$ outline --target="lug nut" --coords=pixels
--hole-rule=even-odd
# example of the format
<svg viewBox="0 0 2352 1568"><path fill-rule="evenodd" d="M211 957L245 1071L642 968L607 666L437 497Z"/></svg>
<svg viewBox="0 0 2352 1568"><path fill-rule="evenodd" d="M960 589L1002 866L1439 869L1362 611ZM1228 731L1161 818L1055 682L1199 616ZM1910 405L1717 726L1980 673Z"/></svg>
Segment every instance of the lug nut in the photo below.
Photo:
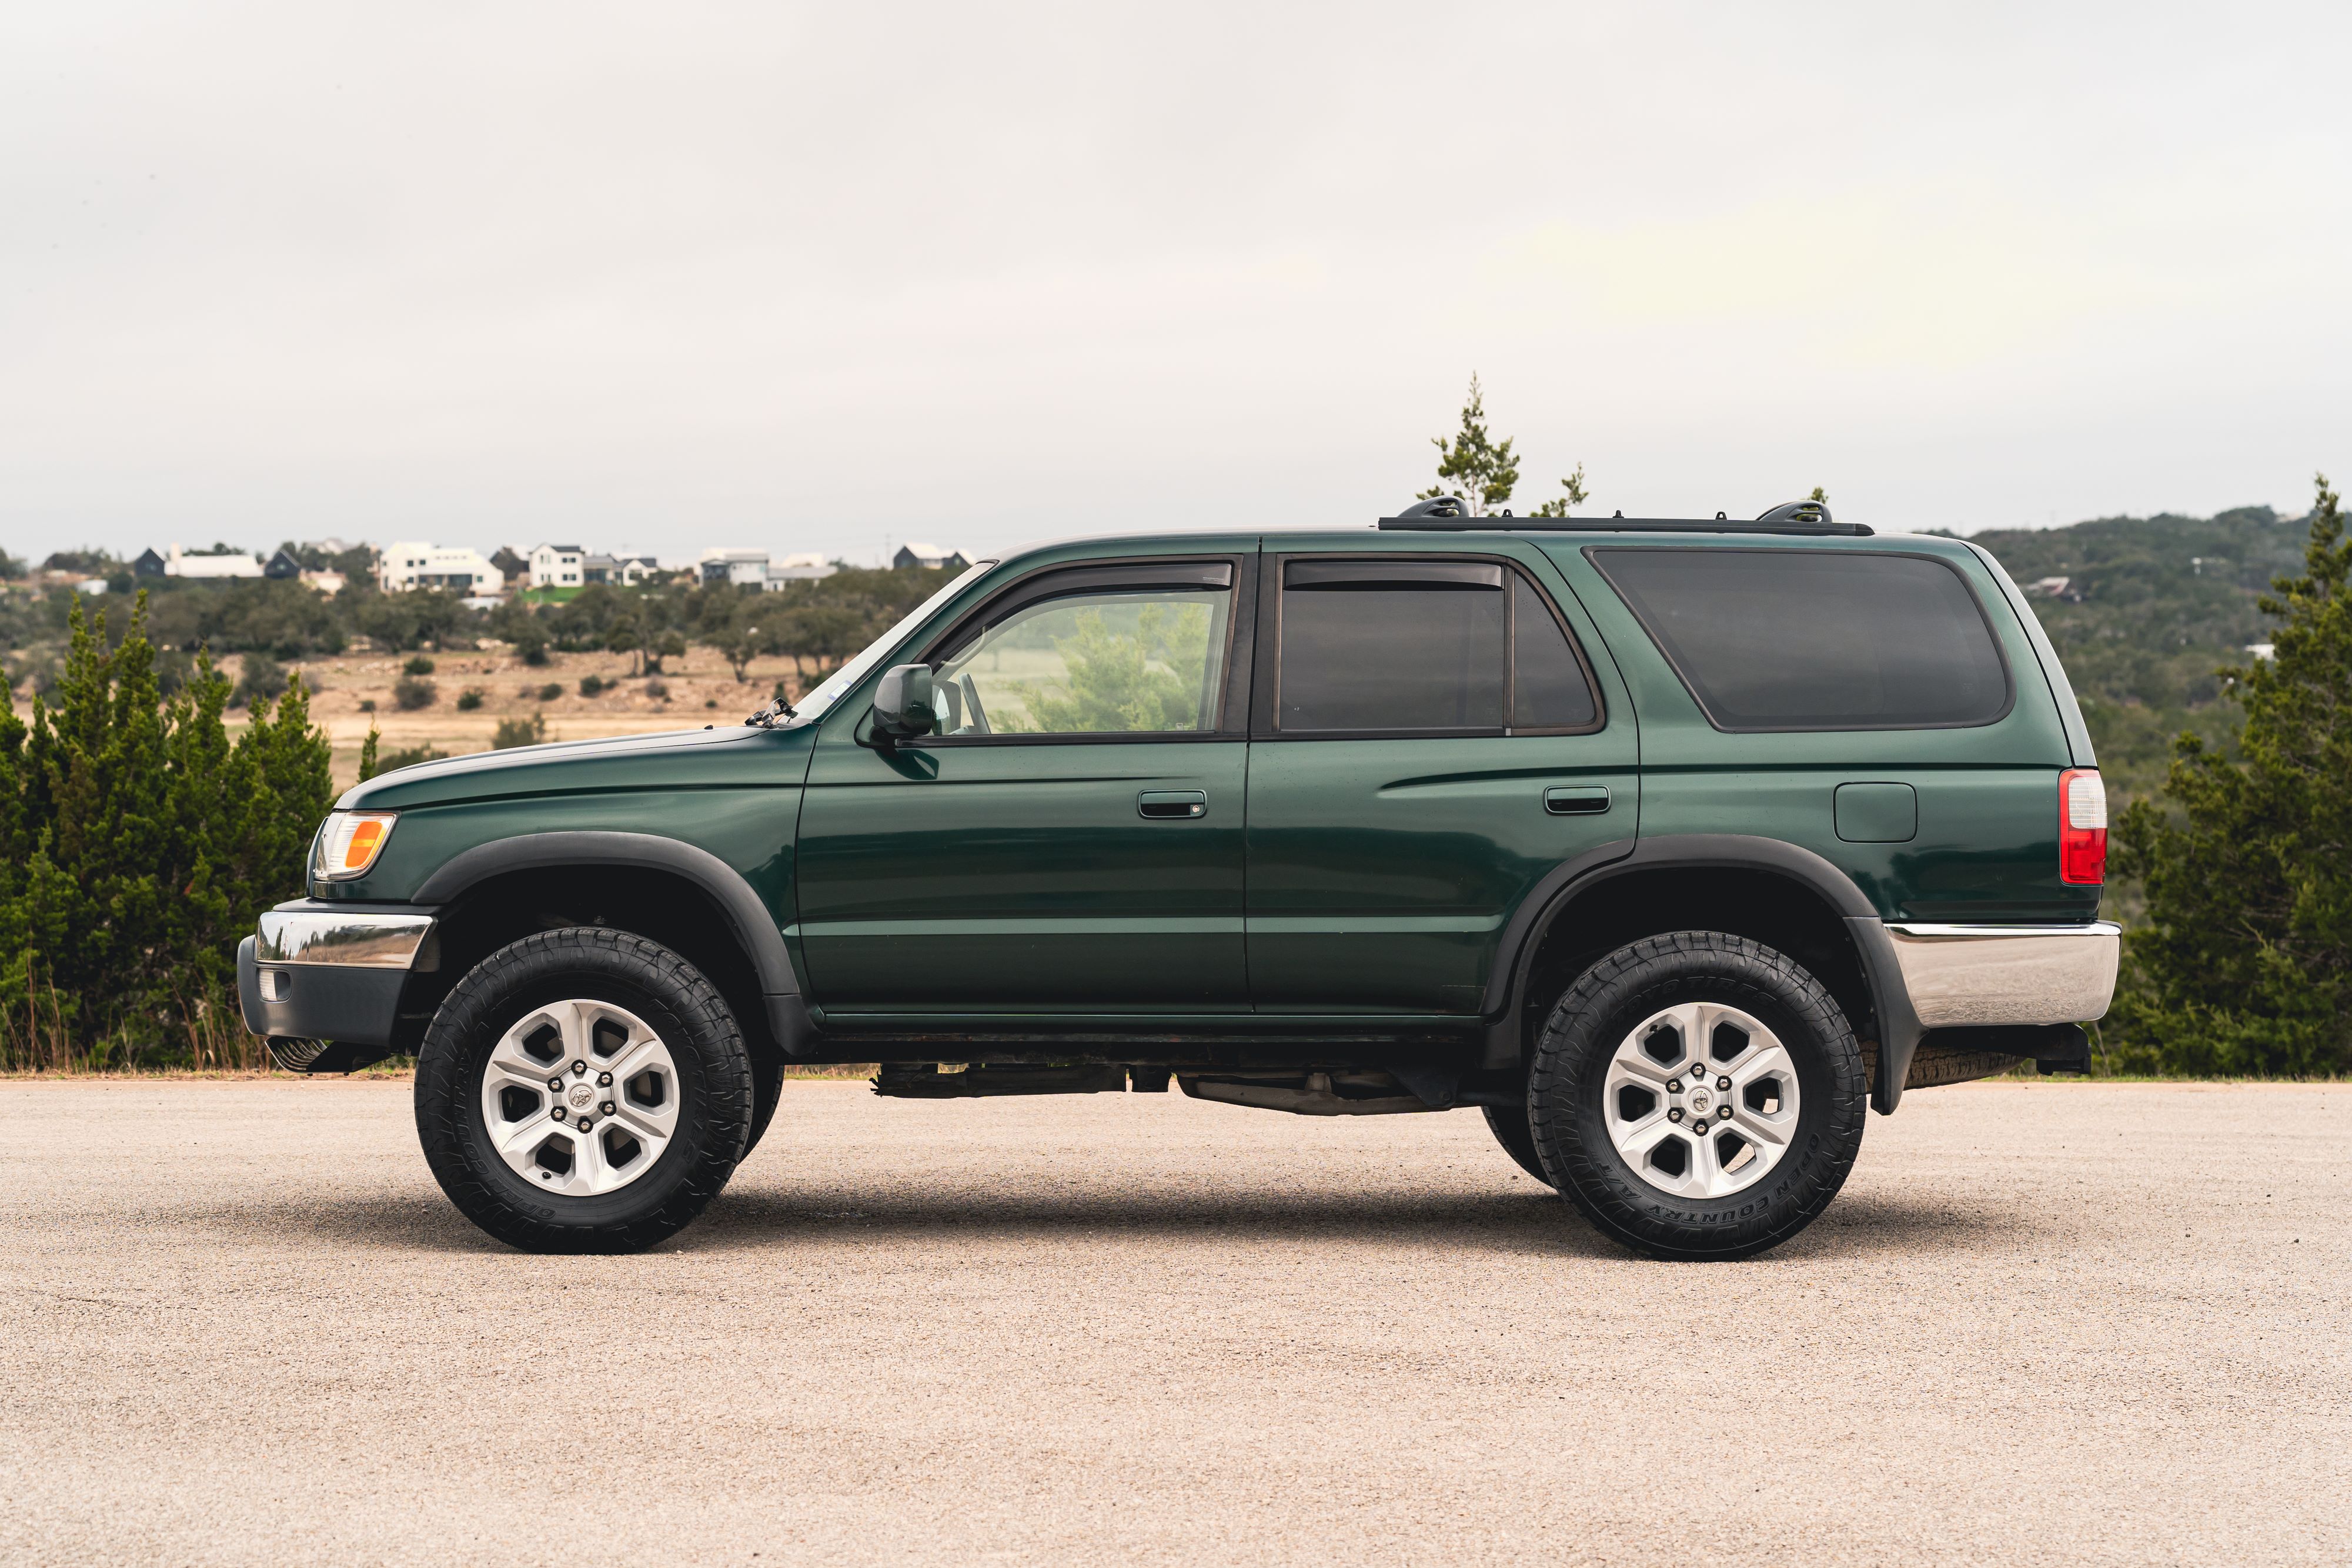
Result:
<svg viewBox="0 0 2352 1568"><path fill-rule="evenodd" d="M1732 1110L1727 1104L1718 1109L1717 1115L1719 1120L1727 1122L1731 1118L1733 1113Z"/></svg>
<svg viewBox="0 0 2352 1568"><path fill-rule="evenodd" d="M578 1130L583 1133L590 1131L594 1124L592 1118L583 1115L577 1122Z"/></svg>
<svg viewBox="0 0 2352 1568"><path fill-rule="evenodd" d="M1732 1086L1731 1080L1727 1076L1719 1076L1717 1081L1717 1088L1721 1091L1728 1091Z"/></svg>
<svg viewBox="0 0 2352 1568"><path fill-rule="evenodd" d="M1683 1111L1677 1107L1669 1110L1668 1114L1670 1122L1679 1123L1683 1118Z"/></svg>
<svg viewBox="0 0 2352 1568"><path fill-rule="evenodd" d="M552 1092L560 1092L564 1085L560 1076L548 1080L548 1088Z"/></svg>
<svg viewBox="0 0 2352 1568"><path fill-rule="evenodd" d="M1683 1091L1684 1086L1680 1079L1670 1081L1667 1086L1668 1093L1679 1095Z"/></svg>
<svg viewBox="0 0 2352 1568"><path fill-rule="evenodd" d="M608 1071L598 1074L597 1080L599 1086L609 1086L613 1081L612 1075Z"/></svg>
<svg viewBox="0 0 2352 1568"><path fill-rule="evenodd" d="M557 1106L551 1113L553 1121L562 1122L565 1120L566 1113L562 1107Z"/></svg>
<svg viewBox="0 0 2352 1568"><path fill-rule="evenodd" d="M613 1102L607 1101L601 1103L599 1109L601 1113L606 1116L612 1116L614 1113L614 1105Z"/></svg>
<svg viewBox="0 0 2352 1568"><path fill-rule="evenodd" d="M576 1076L583 1074L586 1071L586 1065L583 1060L575 1060L571 1066L571 1071Z"/></svg>

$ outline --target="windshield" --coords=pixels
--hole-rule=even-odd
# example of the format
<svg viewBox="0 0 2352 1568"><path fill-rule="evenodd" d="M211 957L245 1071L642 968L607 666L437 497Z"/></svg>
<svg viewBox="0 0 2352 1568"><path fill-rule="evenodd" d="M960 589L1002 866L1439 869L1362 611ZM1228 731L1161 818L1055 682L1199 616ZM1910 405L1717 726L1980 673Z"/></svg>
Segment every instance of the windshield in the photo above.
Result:
<svg viewBox="0 0 2352 1568"><path fill-rule="evenodd" d="M795 704L792 725L811 722L822 716L920 623L960 590L997 564L992 559L975 563L934 593Z"/></svg>

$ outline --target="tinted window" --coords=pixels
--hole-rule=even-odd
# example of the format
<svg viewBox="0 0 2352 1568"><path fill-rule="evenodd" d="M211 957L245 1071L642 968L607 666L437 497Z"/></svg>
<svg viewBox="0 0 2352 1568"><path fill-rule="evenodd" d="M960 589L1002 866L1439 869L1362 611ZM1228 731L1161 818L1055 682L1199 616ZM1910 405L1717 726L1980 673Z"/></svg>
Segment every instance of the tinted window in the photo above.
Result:
<svg viewBox="0 0 2352 1568"><path fill-rule="evenodd" d="M1078 594L1035 602L1015 612L941 662L933 677L938 734L955 736L1211 731L1217 722L1231 596L1228 591L1171 588Z"/></svg>
<svg viewBox="0 0 2352 1568"><path fill-rule="evenodd" d="M1830 550L1596 549L1592 557L1675 666L1715 725L1725 729L1782 730L1953 727L1990 723L2005 713L2011 701L2006 670L1978 600L1956 570L1927 557Z"/></svg>
<svg viewBox="0 0 2352 1568"><path fill-rule="evenodd" d="M1286 568L1282 606L1278 727L1286 731L1501 729L1506 713L1507 597L1501 567L1475 563L1293 562Z"/></svg>
<svg viewBox="0 0 2352 1568"><path fill-rule="evenodd" d="M1515 729L1576 728L1591 724L1598 713L1583 670L1551 608L1528 580L1513 576L1513 615L1514 686L1511 724Z"/></svg>

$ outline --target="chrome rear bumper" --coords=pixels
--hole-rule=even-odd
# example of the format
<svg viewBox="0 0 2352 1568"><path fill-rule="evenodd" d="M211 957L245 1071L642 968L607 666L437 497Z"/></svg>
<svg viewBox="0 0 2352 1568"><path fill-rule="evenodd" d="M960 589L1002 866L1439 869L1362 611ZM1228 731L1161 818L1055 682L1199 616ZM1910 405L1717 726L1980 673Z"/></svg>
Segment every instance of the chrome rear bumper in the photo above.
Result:
<svg viewBox="0 0 2352 1568"><path fill-rule="evenodd" d="M2107 921L2072 926L1980 925L1889 922L1885 926L1914 1011L1923 1029L2085 1022L2101 1018L2112 999L2118 967L2120 926Z"/></svg>

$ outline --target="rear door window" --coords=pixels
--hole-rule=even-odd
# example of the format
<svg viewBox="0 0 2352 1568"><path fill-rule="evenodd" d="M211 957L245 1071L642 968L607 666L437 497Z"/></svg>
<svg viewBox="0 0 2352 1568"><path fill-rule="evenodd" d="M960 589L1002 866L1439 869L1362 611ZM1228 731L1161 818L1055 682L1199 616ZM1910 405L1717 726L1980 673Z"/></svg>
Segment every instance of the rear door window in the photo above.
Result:
<svg viewBox="0 0 2352 1568"><path fill-rule="evenodd" d="M1280 611L1276 729L1285 734L1466 733L1572 729L1592 726L1599 712L1583 666L1549 601L1516 571L1491 561L1341 560L1293 559L1285 564Z"/></svg>
<svg viewBox="0 0 2352 1568"><path fill-rule="evenodd" d="M1626 548L1592 549L1589 555L1643 624L1716 727L1731 732L1958 727L1990 724L2005 715L2012 703L2009 672L1981 604L1960 572L1934 557L1875 552Z"/></svg>

